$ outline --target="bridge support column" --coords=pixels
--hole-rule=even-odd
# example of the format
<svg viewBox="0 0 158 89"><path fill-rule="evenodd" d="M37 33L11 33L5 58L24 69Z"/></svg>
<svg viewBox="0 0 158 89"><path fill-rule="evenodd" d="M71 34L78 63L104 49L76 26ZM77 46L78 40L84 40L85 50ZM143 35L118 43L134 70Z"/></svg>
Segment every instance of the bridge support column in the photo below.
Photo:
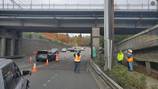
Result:
<svg viewBox="0 0 158 89"><path fill-rule="evenodd" d="M92 45L91 50L92 48L91 52L92 56L91 54L92 58L93 58L97 56L97 51L100 46L100 28L96 27L94 27L92 28L91 39ZM94 52L96 52L96 56L95 53Z"/></svg>
<svg viewBox="0 0 158 89"><path fill-rule="evenodd" d="M6 48L5 50L6 46L6 38L2 37L1 40L1 52L0 50L1 54L1 57L5 56Z"/></svg>
<svg viewBox="0 0 158 89"><path fill-rule="evenodd" d="M148 74L151 74L151 67L150 62L146 61L145 63L146 67L146 70Z"/></svg>
<svg viewBox="0 0 158 89"><path fill-rule="evenodd" d="M11 52L10 50L11 54L10 52L11 56L14 56L15 44L15 39L11 39Z"/></svg>
<svg viewBox="0 0 158 89"><path fill-rule="evenodd" d="M22 55L22 47L21 49L22 45L22 33L20 31L18 34L18 41L17 39L18 43L18 47L17 52L18 55Z"/></svg>

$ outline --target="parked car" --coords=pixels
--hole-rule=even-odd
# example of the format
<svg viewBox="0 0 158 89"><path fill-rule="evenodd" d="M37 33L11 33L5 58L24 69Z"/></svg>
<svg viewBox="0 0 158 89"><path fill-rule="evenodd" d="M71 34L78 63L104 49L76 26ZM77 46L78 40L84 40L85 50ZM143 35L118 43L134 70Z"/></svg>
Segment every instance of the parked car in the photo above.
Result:
<svg viewBox="0 0 158 89"><path fill-rule="evenodd" d="M37 62L42 61L40 62L45 61L48 59L48 61L53 61L49 58L49 54L48 50L39 50L38 52L37 50L36 56L36 60Z"/></svg>
<svg viewBox="0 0 158 89"><path fill-rule="evenodd" d="M82 47L81 46L80 51L85 51L85 49L86 48Z"/></svg>
<svg viewBox="0 0 158 89"><path fill-rule="evenodd" d="M0 89L28 89L29 87L29 81L26 77L26 75L31 75L31 71L28 70L22 71L22 74L18 67L12 60L8 59L0 59Z"/></svg>
<svg viewBox="0 0 158 89"><path fill-rule="evenodd" d="M75 52L75 49L73 48L68 48L68 51L73 52Z"/></svg>
<svg viewBox="0 0 158 89"><path fill-rule="evenodd" d="M62 48L61 51L62 52L66 52L68 50L66 48Z"/></svg>
<svg viewBox="0 0 158 89"><path fill-rule="evenodd" d="M56 60L56 53L60 52L59 51L57 48L53 48L49 51L48 55L48 59L54 61Z"/></svg>

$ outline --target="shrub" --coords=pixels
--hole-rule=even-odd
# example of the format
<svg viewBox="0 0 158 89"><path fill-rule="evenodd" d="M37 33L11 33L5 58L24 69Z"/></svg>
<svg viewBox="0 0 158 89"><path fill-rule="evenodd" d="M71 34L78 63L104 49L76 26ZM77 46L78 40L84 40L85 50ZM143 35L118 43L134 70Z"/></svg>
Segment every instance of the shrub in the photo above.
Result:
<svg viewBox="0 0 158 89"><path fill-rule="evenodd" d="M104 68L105 62L103 58L104 55L99 54L101 55L98 56L97 54L97 56L94 60L94 61L102 70Z"/></svg>
<svg viewBox="0 0 158 89"><path fill-rule="evenodd" d="M118 81L118 85L119 84L126 89L145 89L146 85L146 79L144 75L140 75L134 72L128 72L128 71L127 67L126 67L122 65L117 65L113 67L111 71L108 72L109 76L113 78L117 83Z"/></svg>
<svg viewBox="0 0 158 89"><path fill-rule="evenodd" d="M158 86L154 85L150 87L152 88L150 89L158 89Z"/></svg>

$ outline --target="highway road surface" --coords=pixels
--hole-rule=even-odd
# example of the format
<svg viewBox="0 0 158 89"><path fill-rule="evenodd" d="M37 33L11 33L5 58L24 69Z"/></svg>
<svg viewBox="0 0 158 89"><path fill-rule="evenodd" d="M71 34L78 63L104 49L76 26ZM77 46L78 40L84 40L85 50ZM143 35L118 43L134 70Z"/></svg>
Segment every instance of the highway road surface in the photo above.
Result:
<svg viewBox="0 0 158 89"><path fill-rule="evenodd" d="M60 61L59 63L53 62L49 62L48 66L45 65L44 62L40 62L36 63L35 61L35 59L33 56L33 63L35 63L37 64L37 72L32 74L29 78L30 80L30 89L99 89L95 81L89 72L88 73L86 69L87 67L87 62L90 58L90 49L86 49L88 50L82 52L81 65L81 69L80 73L74 73L73 70L74 65L73 60L73 53L71 52L60 52ZM28 57L26 57L22 59L14 59L15 61L22 70L31 70L33 64L29 64L28 59Z"/></svg>

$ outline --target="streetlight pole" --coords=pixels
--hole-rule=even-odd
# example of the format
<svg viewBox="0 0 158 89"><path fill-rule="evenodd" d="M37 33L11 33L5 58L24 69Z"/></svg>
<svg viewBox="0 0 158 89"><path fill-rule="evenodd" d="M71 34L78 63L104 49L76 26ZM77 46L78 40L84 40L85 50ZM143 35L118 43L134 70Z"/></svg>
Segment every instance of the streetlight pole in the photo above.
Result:
<svg viewBox="0 0 158 89"><path fill-rule="evenodd" d="M158 10L158 0L155 1L157 1L156 5L157 3L157 12Z"/></svg>

